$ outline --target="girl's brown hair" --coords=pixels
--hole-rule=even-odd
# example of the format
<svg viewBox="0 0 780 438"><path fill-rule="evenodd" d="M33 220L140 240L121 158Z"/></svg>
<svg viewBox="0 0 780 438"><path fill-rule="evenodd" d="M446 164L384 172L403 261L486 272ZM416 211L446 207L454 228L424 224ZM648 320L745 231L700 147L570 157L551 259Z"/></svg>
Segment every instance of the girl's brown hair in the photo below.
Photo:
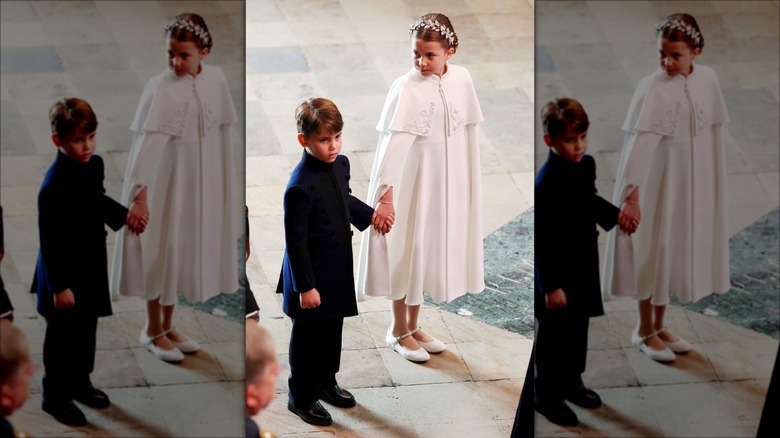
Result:
<svg viewBox="0 0 780 438"><path fill-rule="evenodd" d="M451 23L449 18L445 15L440 13L431 13L422 16L410 26L410 36L425 41L437 41L443 44L447 49L451 48L456 51L459 44L458 38Z"/></svg>
<svg viewBox="0 0 780 438"><path fill-rule="evenodd" d="M195 13L184 13L177 16L164 27L165 34L170 38L182 42L193 42L200 50L212 48L213 40L204 19L199 15Z"/></svg>
<svg viewBox="0 0 780 438"><path fill-rule="evenodd" d="M704 39L700 29L694 17L685 13L676 13L668 16L656 27L656 35L672 42L686 42L691 50L698 48L703 49L704 43Z"/></svg>

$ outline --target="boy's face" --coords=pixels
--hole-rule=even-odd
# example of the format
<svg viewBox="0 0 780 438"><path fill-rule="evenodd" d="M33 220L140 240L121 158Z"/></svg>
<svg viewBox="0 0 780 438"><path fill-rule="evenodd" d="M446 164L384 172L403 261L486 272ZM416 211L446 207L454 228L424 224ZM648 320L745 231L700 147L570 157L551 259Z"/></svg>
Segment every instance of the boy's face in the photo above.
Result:
<svg viewBox="0 0 780 438"><path fill-rule="evenodd" d="M18 409L22 407L28 398L30 391L30 382L34 373L34 366L32 362L28 357L20 366L15 375L10 378L8 382L3 383L0 387L0 404L5 416L9 415Z"/></svg>
<svg viewBox="0 0 780 438"><path fill-rule="evenodd" d="M180 41L169 38L167 42L168 67L174 72L176 76L181 77L187 75L196 76L199 71L201 62L209 52L209 48L199 49L195 43L190 41Z"/></svg>
<svg viewBox="0 0 780 438"><path fill-rule="evenodd" d="M57 147L61 149L64 154L73 160L78 162L85 163L89 161L95 151L96 145L96 131L87 133L80 129L76 129L72 134L60 137L58 134L52 134L52 140Z"/></svg>
<svg viewBox="0 0 780 438"><path fill-rule="evenodd" d="M567 129L565 133L552 138L549 134L544 134L544 140L548 147L551 147L556 154L573 163L577 163L581 161L587 150L588 144L587 135L587 131L581 133L571 129Z"/></svg>
<svg viewBox="0 0 780 438"><path fill-rule="evenodd" d="M307 137L302 134L298 133L298 140L301 145L306 148L309 154L321 161L328 163L333 163L336 159L342 148L342 131L334 132L324 127L317 133L312 133Z"/></svg>

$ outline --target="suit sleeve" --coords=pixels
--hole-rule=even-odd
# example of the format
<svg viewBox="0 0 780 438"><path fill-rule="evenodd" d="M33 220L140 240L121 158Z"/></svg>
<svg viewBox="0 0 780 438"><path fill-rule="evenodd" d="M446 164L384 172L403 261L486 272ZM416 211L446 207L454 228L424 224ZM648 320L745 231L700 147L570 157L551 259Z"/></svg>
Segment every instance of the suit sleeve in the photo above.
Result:
<svg viewBox="0 0 780 438"><path fill-rule="evenodd" d="M352 195L349 196L349 207L351 223L361 231L363 231L371 225L371 221L374 211L374 209L359 199Z"/></svg>
<svg viewBox="0 0 780 438"><path fill-rule="evenodd" d="M99 165L98 171L99 182L103 195L100 201L100 209L104 222L115 231L119 230L124 224L125 226L128 209L118 202L106 195L106 191L103 183L104 179L104 164L102 159L98 161Z"/></svg>
<svg viewBox="0 0 780 438"><path fill-rule="evenodd" d="M536 289L544 293L551 293L558 289L562 286L561 278L564 273L560 272L562 265L556 262L556 251L559 247L556 238L561 229L556 217L562 213L555 210L557 200L551 195L548 185L550 181L544 182L544 169L540 175L541 182L537 182L534 198L536 203L534 215L534 243L536 282Z"/></svg>
<svg viewBox="0 0 780 438"><path fill-rule="evenodd" d="M607 231L611 230L617 224L618 216L620 212L620 209L599 195L595 185L596 175L595 161L590 158L588 172L592 175L593 187L592 207L593 207L597 224Z"/></svg>
<svg viewBox="0 0 780 438"><path fill-rule="evenodd" d="M39 211L38 222L39 230L40 250L46 271L49 288L52 293L62 292L72 286L72 281L70 277L71 269L69 269L71 255L66 244L63 240L69 233L67 222L63 220L62 214L68 208L59 201L64 198L47 186L40 193L38 203Z"/></svg>
<svg viewBox="0 0 780 438"><path fill-rule="evenodd" d="M292 272L293 290L298 293L307 291L316 287L315 277L308 245L308 225L309 217L312 207L312 200L308 193L300 187L292 186L286 192L284 198L284 219L286 248Z"/></svg>

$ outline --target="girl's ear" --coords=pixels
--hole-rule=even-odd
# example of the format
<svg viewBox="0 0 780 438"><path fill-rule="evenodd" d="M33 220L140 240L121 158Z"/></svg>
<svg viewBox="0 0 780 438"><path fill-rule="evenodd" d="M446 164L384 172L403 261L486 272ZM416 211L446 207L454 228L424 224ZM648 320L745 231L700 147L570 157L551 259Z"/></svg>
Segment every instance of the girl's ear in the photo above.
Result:
<svg viewBox="0 0 780 438"><path fill-rule="evenodd" d="M307 138L302 133L298 133L297 137L298 141L302 147L306 147L308 146L307 142Z"/></svg>
<svg viewBox="0 0 780 438"><path fill-rule="evenodd" d="M206 48L201 49L201 58L205 58L210 52L210 48L206 47Z"/></svg>
<svg viewBox="0 0 780 438"><path fill-rule="evenodd" d="M694 59L701 54L702 50L701 47L697 47L691 52L692 54L692 58Z"/></svg>
<svg viewBox="0 0 780 438"><path fill-rule="evenodd" d="M451 47L446 51L446 57L448 60L451 56L455 54L455 49Z"/></svg>

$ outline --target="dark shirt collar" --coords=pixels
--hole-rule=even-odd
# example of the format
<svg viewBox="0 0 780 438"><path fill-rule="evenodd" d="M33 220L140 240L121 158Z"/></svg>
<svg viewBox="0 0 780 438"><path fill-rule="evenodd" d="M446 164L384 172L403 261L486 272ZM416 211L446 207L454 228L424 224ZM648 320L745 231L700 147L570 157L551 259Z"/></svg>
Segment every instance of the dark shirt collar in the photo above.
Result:
<svg viewBox="0 0 780 438"><path fill-rule="evenodd" d="M564 158L557 154L550 148L548 160L554 165L566 168L576 168L582 161L578 163L574 163Z"/></svg>
<svg viewBox="0 0 780 438"><path fill-rule="evenodd" d="M302 161L303 161L305 167L312 169L325 171L329 171L333 169L334 163L327 163L320 160L311 155L304 149Z"/></svg>

